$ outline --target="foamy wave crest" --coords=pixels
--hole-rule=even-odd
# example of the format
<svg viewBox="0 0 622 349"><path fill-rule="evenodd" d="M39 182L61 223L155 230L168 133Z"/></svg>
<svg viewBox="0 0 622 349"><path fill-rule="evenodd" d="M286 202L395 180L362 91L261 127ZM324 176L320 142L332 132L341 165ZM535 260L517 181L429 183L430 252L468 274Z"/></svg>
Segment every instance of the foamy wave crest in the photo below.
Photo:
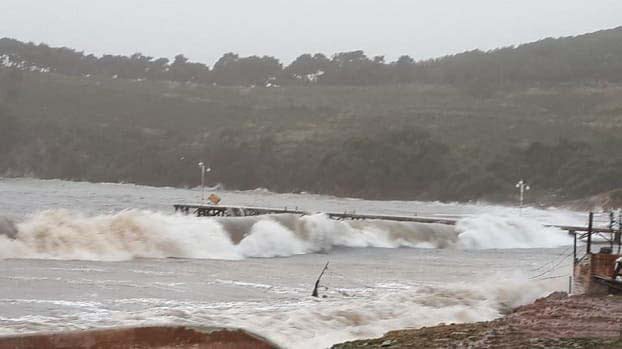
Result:
<svg viewBox="0 0 622 349"><path fill-rule="evenodd" d="M18 231L16 238L0 237L0 258L36 258L102 260L125 260L139 257L152 258L177 257L234 259L239 257L234 253L231 241L218 223L212 220L194 220L181 217L141 211L127 211L112 215L86 216L64 210L52 210L42 212L17 225Z"/></svg>
<svg viewBox="0 0 622 349"><path fill-rule="evenodd" d="M520 248L552 248L567 245L572 243L571 238L560 229L552 227L546 227L534 220L513 216L504 216L481 215L474 217L466 218L459 221L456 226L456 231L458 231L460 244L463 248L474 249L497 249Z"/></svg>
<svg viewBox="0 0 622 349"><path fill-rule="evenodd" d="M0 235L0 258L27 258L105 260L126 260L136 258L164 258L169 257L215 259L241 259L249 257L267 257L288 256L329 250L335 246L392 248L405 247L428 248L465 248L469 249L555 247L569 243L570 239L557 229L543 227L539 223L520 218L501 218L493 216L484 216L464 219L456 225L410 223L379 221L335 221L321 214L300 217L295 215L280 215L238 218L200 218L133 210L108 215L88 216L64 210L52 210L39 213L16 225L17 233Z"/></svg>

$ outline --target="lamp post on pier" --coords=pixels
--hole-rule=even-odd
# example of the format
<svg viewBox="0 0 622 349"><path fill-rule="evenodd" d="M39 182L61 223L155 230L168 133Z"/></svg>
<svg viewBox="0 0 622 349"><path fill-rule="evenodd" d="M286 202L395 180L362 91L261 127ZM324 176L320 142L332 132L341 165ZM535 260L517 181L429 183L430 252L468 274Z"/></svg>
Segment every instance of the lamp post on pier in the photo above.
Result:
<svg viewBox="0 0 622 349"><path fill-rule="evenodd" d="M198 165L200 167L201 173L201 203L204 204L205 202L205 176L206 172L210 172L212 168L206 167L206 166L204 162L199 162Z"/></svg>
<svg viewBox="0 0 622 349"><path fill-rule="evenodd" d="M524 196L525 192L530 190L530 186L523 180L522 179L516 184L516 188L518 188L520 193L520 205L519 207L520 211L521 216L524 203Z"/></svg>

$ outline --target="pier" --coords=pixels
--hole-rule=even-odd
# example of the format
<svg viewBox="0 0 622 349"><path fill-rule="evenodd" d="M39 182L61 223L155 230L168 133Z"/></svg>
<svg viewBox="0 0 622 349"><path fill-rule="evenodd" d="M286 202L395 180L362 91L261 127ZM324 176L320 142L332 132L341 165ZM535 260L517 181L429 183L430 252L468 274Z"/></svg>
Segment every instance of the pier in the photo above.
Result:
<svg viewBox="0 0 622 349"><path fill-rule="evenodd" d="M322 213L332 219L339 220L381 220L403 222L455 225L459 220L453 219L415 216L380 215L374 214L359 214L355 212L311 212L299 210L297 208L291 209L286 207L282 208L255 207L249 206L212 205L175 204L174 207L176 212L195 215L199 217L238 217L283 214L292 214L301 216ZM552 227L567 231L570 235L576 235L580 239L587 238L587 233L596 234L615 234L620 232L611 228L588 226L544 225L547 227Z"/></svg>
<svg viewBox="0 0 622 349"><path fill-rule="evenodd" d="M321 213L327 215L329 218L337 220L383 220L403 222L432 223L454 225L458 221L450 219L410 216L381 215L365 214L358 214L354 212L344 212L340 213L332 212L309 212L296 209L259 207L242 206L198 205L174 204L175 212L181 212L187 214L193 214L199 217L238 217L282 214L291 214L303 216Z"/></svg>

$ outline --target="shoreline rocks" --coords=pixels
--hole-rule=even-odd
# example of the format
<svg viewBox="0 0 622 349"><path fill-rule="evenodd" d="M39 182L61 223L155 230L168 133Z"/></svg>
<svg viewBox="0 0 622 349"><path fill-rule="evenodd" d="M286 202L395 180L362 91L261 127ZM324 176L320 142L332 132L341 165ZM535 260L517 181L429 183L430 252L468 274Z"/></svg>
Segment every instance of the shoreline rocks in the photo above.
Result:
<svg viewBox="0 0 622 349"><path fill-rule="evenodd" d="M531 304L519 307L504 317L487 322L441 325L411 330L390 331L381 338L354 341L333 345L333 349L378 348L622 348L622 296L613 296L591 297L582 295L570 296L561 292L555 292L549 296L538 300Z"/></svg>

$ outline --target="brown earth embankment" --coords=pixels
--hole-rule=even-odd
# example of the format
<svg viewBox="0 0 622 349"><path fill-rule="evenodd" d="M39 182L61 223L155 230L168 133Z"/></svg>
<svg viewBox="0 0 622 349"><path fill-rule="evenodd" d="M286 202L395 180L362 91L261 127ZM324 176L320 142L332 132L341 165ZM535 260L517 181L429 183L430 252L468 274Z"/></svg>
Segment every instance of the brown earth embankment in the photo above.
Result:
<svg viewBox="0 0 622 349"><path fill-rule="evenodd" d="M24 335L4 336L0 338L0 349L152 349L179 349L183 348L202 349L278 349L278 347L265 339L245 331L237 329L175 326L152 326L150 327L139 327L115 328L68 332L28 334Z"/></svg>
<svg viewBox="0 0 622 349"><path fill-rule="evenodd" d="M378 348L585 348L622 348L622 296L604 296L600 297L578 296L568 296L563 293L555 293L528 305L516 308L513 312L502 318L488 322L442 325L432 327L408 330L392 331L377 339L355 341L334 345L333 349Z"/></svg>

